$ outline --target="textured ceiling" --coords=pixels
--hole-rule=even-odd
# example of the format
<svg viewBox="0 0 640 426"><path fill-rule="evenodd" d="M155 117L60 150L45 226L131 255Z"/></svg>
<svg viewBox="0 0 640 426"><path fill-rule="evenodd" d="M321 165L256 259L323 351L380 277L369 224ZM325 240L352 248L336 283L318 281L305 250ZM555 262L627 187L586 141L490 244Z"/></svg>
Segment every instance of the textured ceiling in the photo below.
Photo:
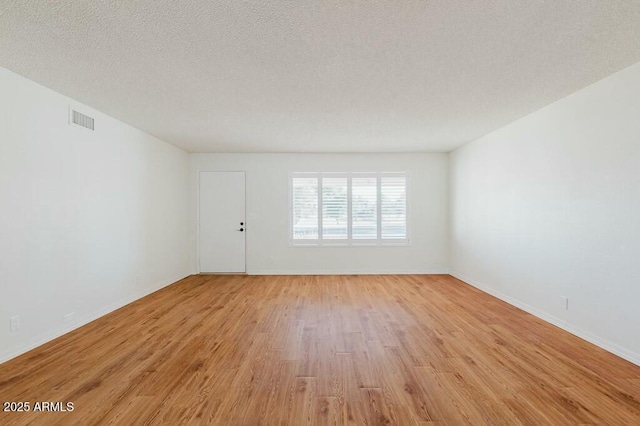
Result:
<svg viewBox="0 0 640 426"><path fill-rule="evenodd" d="M449 151L640 60L640 0L502 0L256 1L96 0L86 1L0 0L0 65L14 71L191 152L342 152Z"/></svg>

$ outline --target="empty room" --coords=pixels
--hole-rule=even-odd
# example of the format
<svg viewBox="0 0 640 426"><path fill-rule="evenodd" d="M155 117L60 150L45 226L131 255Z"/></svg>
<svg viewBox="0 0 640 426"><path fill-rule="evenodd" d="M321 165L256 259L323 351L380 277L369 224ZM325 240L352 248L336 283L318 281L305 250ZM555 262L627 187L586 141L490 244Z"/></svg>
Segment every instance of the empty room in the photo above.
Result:
<svg viewBox="0 0 640 426"><path fill-rule="evenodd" d="M640 4L638 0L219 1L3 0L0 6L0 425L614 425L640 425Z"/></svg>

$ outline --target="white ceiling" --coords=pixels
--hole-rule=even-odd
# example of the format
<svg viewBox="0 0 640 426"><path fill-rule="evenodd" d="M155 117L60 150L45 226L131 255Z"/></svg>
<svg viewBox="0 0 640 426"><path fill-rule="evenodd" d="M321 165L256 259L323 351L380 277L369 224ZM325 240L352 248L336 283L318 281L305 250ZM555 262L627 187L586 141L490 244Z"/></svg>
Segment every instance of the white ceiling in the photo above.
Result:
<svg viewBox="0 0 640 426"><path fill-rule="evenodd" d="M2 1L0 5L0 65L5 67L189 151L194 152L350 152L449 151L525 115L640 60L640 0L432 0L324 1L92 0L57 2L37 0Z"/></svg>

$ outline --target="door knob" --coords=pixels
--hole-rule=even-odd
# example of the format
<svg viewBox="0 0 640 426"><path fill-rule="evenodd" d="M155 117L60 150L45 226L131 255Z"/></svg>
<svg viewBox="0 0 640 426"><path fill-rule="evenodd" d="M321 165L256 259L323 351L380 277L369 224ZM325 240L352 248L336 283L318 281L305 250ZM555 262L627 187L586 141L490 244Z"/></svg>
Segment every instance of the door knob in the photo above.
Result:
<svg viewBox="0 0 640 426"><path fill-rule="evenodd" d="M242 232L245 230L242 228L241 228L236 231Z"/></svg>

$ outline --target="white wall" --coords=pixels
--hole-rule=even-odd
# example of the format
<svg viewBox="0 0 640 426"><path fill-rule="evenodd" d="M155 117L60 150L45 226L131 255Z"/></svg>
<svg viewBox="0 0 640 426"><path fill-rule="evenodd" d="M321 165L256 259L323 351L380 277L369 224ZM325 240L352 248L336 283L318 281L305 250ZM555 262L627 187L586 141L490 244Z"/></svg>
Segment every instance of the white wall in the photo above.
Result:
<svg viewBox="0 0 640 426"><path fill-rule="evenodd" d="M191 178L192 246L196 246L197 179L200 171L246 171L247 203L247 248L246 252L247 272L251 274L311 274L334 273L446 273L448 269L448 241L447 154L193 154L191 158ZM408 220L410 247L291 247L289 239L289 173L294 171L407 171L409 175L409 216ZM192 267L196 269L196 258L192 262Z"/></svg>
<svg viewBox="0 0 640 426"><path fill-rule="evenodd" d="M18 354L189 274L189 253L192 249L188 234L188 175L189 161L187 153L105 115L84 107L61 95L0 67L0 362ZM68 108L70 104L96 117L95 132L68 125ZM9 318L15 315L21 316L21 327L17 332L9 333ZM63 315L75 312L75 322L63 324Z"/></svg>
<svg viewBox="0 0 640 426"><path fill-rule="evenodd" d="M640 365L640 170L640 64L636 64L520 120L453 152L451 156L451 272L465 281L482 288ZM560 296L569 297L569 310L564 310Z"/></svg>

